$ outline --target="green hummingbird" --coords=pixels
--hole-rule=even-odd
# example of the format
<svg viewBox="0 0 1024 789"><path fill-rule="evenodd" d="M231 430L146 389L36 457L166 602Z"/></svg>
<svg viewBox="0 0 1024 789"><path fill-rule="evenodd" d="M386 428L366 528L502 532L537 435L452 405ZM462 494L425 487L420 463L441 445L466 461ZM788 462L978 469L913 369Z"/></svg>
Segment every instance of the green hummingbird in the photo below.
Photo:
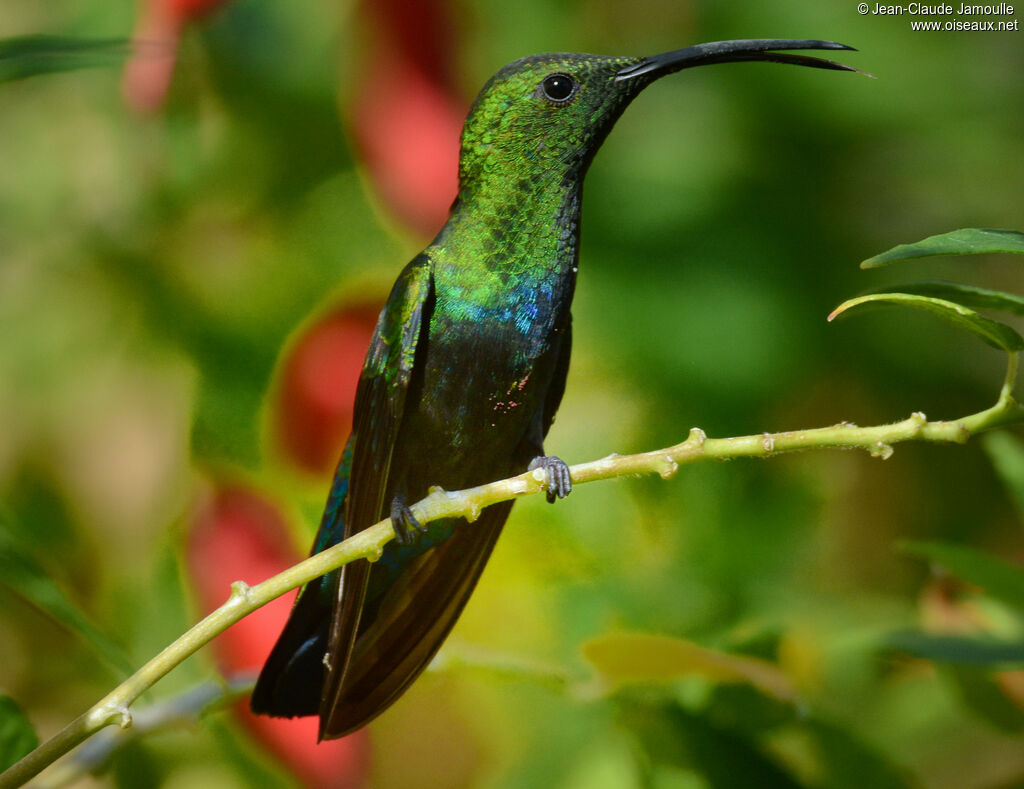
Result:
<svg viewBox="0 0 1024 789"><path fill-rule="evenodd" d="M577 276L583 179L597 150L628 104L654 80L688 67L736 61L766 61L835 70L857 70L829 60L776 50L849 50L853 48L830 41L759 39L705 43L649 57L611 57L582 54L541 54L520 59L500 69L481 90L468 115L461 138L458 194L444 229L401 272L380 315L357 388L352 431L337 468L313 549L316 553L390 516L397 536L374 564L362 559L307 584L261 673L250 701L253 712L286 717L320 715L320 739L339 737L362 727L396 701L436 654L471 594L513 505L510 501L487 508L475 524L461 526L453 518L421 526L407 507L436 485L455 491L539 468L546 470L548 501L568 495L572 484L565 462L544 452L543 443L564 392L571 348L571 305Z"/></svg>

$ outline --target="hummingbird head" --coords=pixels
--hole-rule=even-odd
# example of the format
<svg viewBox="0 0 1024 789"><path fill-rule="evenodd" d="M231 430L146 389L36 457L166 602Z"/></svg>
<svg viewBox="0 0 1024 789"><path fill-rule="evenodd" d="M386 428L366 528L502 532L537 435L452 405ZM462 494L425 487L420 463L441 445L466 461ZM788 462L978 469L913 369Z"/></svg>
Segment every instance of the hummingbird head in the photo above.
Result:
<svg viewBox="0 0 1024 789"><path fill-rule="evenodd" d="M820 58L774 51L800 49L849 50L853 48L830 41L759 39L707 43L648 57L612 57L582 54L553 53L528 56L506 65L489 80L476 99L464 125L460 163L460 188L471 190L485 183L530 180L548 181L548 177L580 178L613 125L632 99L659 77L693 66L744 60L759 60L838 70L857 70Z"/></svg>

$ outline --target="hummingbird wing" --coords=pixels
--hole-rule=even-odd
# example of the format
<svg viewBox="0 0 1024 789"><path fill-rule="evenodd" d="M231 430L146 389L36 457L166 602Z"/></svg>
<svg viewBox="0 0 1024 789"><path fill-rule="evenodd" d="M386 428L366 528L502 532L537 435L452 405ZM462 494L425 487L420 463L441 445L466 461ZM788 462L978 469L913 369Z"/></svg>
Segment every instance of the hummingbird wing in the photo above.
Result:
<svg viewBox="0 0 1024 789"><path fill-rule="evenodd" d="M511 501L489 507L474 524L456 528L448 539L417 557L398 577L383 596L372 618L359 633L349 660L343 684L336 688L331 711L322 708L321 729L323 738L340 737L365 725L397 699L429 663L454 625L470 596L512 507Z"/></svg>
<svg viewBox="0 0 1024 789"><path fill-rule="evenodd" d="M379 600L368 600L341 686L326 720L322 719L323 737L338 737L362 727L396 700L429 664L457 620L474 589L514 503L505 502L486 509L474 524L454 527L447 538L415 558L396 575L389 574L386 590ZM522 446L512 453L524 467L532 456L543 453L542 443L564 392L571 347L571 321L567 321L559 342L556 365L551 385ZM371 573L388 573L386 558L372 568Z"/></svg>
<svg viewBox="0 0 1024 789"><path fill-rule="evenodd" d="M377 324L357 389L352 439L352 463L348 489L343 508L345 539L380 521L389 507L388 494L391 459L404 412L406 396L415 366L417 348L421 335L428 325L434 296L432 263L427 255L420 254L408 265L397 280ZM321 720L321 738L334 735L326 724L343 695L348 667L359 626L371 565L364 560L341 567L335 586L335 606L328 639L328 649L323 658L326 669L319 709Z"/></svg>
<svg viewBox="0 0 1024 789"><path fill-rule="evenodd" d="M327 647L329 627L333 612L337 572L312 580L302 591L293 607L286 624L262 668L250 700L251 709L257 713L288 717L316 715L318 711L325 670L323 660ZM316 553L342 540L344 530L342 507L347 494L353 442L350 437L337 468L318 532L311 553Z"/></svg>

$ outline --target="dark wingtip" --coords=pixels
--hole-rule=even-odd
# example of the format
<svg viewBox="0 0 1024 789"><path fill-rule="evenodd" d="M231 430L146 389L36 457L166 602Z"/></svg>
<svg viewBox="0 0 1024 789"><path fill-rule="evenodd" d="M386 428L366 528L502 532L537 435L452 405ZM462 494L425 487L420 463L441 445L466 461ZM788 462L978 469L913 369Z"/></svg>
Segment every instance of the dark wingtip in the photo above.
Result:
<svg viewBox="0 0 1024 789"><path fill-rule="evenodd" d="M314 581L300 596L285 627L260 673L250 699L250 708L254 713L287 718L317 715L324 672L322 658L327 646L327 635L331 612L330 606L325 606L317 593L320 581Z"/></svg>

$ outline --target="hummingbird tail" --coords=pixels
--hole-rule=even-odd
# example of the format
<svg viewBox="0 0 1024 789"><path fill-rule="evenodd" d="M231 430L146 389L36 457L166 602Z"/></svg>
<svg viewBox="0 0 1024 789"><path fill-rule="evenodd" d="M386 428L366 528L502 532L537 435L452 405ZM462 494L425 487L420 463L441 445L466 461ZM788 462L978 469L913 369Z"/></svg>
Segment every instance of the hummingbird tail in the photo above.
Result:
<svg viewBox="0 0 1024 789"><path fill-rule="evenodd" d="M328 575L309 584L300 595L285 627L260 673L250 700L250 707L254 713L282 717L312 716L318 714L325 671L323 658L327 648L332 609L330 590L334 582L333 575Z"/></svg>
<svg viewBox="0 0 1024 789"><path fill-rule="evenodd" d="M321 710L321 740L341 737L364 726L394 702L427 666L454 625L479 577L512 507L511 501L492 506L483 512L476 523L457 526L449 538L420 556L399 576L376 607L365 611L351 655L343 673L329 678L324 688Z"/></svg>

